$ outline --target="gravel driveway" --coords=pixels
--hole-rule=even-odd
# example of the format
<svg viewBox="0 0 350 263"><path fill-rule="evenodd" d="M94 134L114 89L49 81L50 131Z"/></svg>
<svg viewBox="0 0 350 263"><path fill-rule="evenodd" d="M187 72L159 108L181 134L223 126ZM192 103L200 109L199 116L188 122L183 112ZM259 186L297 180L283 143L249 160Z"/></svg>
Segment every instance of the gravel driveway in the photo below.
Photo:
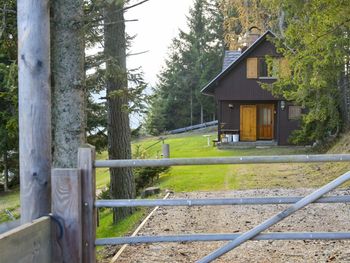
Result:
<svg viewBox="0 0 350 263"><path fill-rule="evenodd" d="M165 235L199 233L232 233L243 232L248 230L285 208L288 205L275 205L253 206L177 207L160 207L138 235ZM249 241L214 262L350 262L350 240L344 241ZM269 231L273 232L286 231L292 232L313 231L344 231L350 231L350 204L312 204L272 227ZM162 243L128 246L117 262L194 262L227 242L198 242L196 243ZM313 189L265 189L263 190L255 190L212 192L178 193L173 194L170 198L217 198L269 196L303 196L313 191ZM338 190L331 193L341 195L350 194L350 190Z"/></svg>

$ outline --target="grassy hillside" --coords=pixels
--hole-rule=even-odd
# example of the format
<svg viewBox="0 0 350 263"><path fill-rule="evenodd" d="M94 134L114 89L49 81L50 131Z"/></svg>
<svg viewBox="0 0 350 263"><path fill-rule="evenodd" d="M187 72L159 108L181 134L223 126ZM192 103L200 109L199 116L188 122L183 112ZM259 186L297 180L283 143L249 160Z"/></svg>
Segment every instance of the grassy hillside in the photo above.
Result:
<svg viewBox="0 0 350 263"><path fill-rule="evenodd" d="M172 167L169 171L161 176L158 185L163 189L171 189L175 191L208 191L238 189L261 188L274 188L317 187L322 185L350 169L350 165L346 163L334 163L316 164L266 164L232 165L185 166ZM312 153L310 148L294 147L279 147L220 150L215 147L207 147L207 138L202 135L211 135L211 138L216 138L216 132L197 131L183 134L166 136L165 143L170 144L170 152L171 158L212 157L267 155L303 154ZM160 158L161 152L161 143L157 143L159 137L152 137L133 141L133 152L137 148L145 150L147 158ZM350 134L346 134L341 137L327 153L346 153L350 151ZM103 169L98 171L98 186L102 186L109 180L108 169Z"/></svg>
<svg viewBox="0 0 350 263"><path fill-rule="evenodd" d="M237 165L210 165L206 166L190 166L174 167L168 172L160 177L159 184L161 188L168 188L177 191L209 191L234 189L255 187L260 187L255 185L251 185L250 181L255 177L257 173L256 166L252 165L247 166ZM219 157L240 156L263 155L300 154L304 153L308 150L304 148L274 147L270 148L260 148L220 150L215 147L207 146L207 140L203 133L197 132L179 135L168 136L164 143L170 144L170 152L171 158L204 157ZM144 150L156 142L155 138L150 138L133 143L134 147L139 144ZM161 151L161 144L158 144L148 149L148 156L152 158L157 157ZM208 133L214 138L216 137L216 133ZM282 169L280 165L275 165L275 169ZM264 165L265 168L259 168L259 170L264 169L271 169ZM261 187L267 187L264 183Z"/></svg>

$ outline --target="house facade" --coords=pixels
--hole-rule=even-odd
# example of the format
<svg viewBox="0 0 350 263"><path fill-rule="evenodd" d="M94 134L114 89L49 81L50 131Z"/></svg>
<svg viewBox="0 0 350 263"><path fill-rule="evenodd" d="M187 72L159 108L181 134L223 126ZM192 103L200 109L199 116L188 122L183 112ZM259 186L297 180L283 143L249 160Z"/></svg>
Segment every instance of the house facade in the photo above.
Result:
<svg viewBox="0 0 350 263"><path fill-rule="evenodd" d="M237 51L231 52L226 52L223 70L207 86L203 88L201 92L206 95L214 96L217 105L218 117L218 136L219 140L227 134L239 134L239 141L257 141L264 140L274 142L279 145L288 145L290 136L293 131L299 127L299 121L302 111L301 107L296 106L282 98L275 97L268 91L261 87L261 83L272 83L276 81L277 71L283 70L287 71L286 60L278 54L274 45L269 39L275 37L272 32L268 31L259 37L246 49L241 53L237 54ZM271 63L267 63L266 58L271 59Z"/></svg>

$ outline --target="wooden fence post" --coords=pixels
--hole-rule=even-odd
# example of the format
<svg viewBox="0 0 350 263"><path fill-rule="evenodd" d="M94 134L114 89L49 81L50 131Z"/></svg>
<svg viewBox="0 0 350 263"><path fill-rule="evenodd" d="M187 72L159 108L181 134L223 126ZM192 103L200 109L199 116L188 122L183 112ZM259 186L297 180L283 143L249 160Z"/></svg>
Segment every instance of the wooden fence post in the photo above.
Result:
<svg viewBox="0 0 350 263"><path fill-rule="evenodd" d="M17 0L17 7L18 33L18 62L19 70L18 74L19 94L19 141L20 171L21 223L23 224L31 221L50 212L50 184L51 162L51 100L50 77L50 27L49 0Z"/></svg>
<svg viewBox="0 0 350 263"><path fill-rule="evenodd" d="M53 219L52 236L52 262L57 263L73 262L78 263L82 263L82 237L81 214L82 207L81 188L81 171L78 169L52 169L52 212L54 220Z"/></svg>
<svg viewBox="0 0 350 263"><path fill-rule="evenodd" d="M95 244L96 234L97 214L96 209L94 205L96 196L96 184L94 163L95 161L95 147L88 145L78 149L78 167L81 171L82 177L82 205L83 203L82 212L82 228L83 234L82 238L83 242L83 263L96 263L96 253Z"/></svg>

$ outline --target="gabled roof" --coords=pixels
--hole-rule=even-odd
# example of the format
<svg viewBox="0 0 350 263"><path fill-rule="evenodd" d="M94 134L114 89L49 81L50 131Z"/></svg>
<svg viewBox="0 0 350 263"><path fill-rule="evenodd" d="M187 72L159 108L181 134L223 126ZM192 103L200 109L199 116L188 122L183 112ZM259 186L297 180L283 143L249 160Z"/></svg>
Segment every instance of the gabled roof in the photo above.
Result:
<svg viewBox="0 0 350 263"><path fill-rule="evenodd" d="M258 46L266 39L268 35L273 36L271 37L276 37L276 35L269 30L268 30L261 36L249 47L235 60L226 68L223 68L223 70L201 90L201 93L208 95L213 95L215 87L216 87L217 83L237 65L244 59Z"/></svg>

